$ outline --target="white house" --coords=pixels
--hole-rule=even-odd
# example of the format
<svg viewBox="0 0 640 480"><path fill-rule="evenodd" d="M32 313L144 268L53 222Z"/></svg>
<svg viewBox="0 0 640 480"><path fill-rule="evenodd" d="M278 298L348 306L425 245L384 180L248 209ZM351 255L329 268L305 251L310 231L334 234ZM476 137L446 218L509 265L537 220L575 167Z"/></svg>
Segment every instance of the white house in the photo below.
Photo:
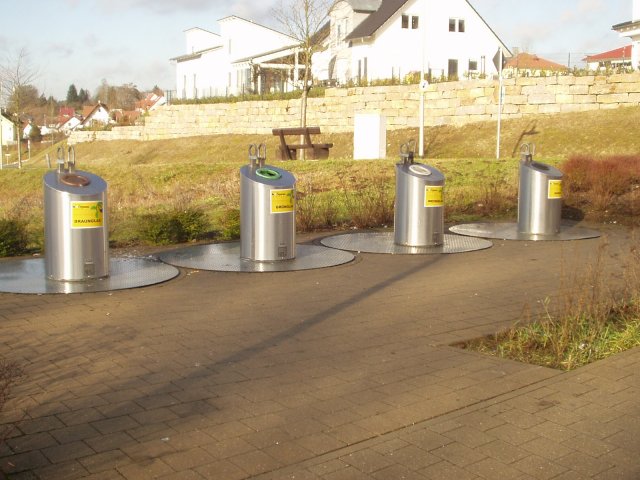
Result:
<svg viewBox="0 0 640 480"><path fill-rule="evenodd" d="M181 99L188 99L215 96L236 95L247 92L290 89L290 83L297 78L297 69L293 64L297 42L291 37L272 29L235 16L229 16L218 21L220 33L216 34L200 28L192 28L185 31L186 54L170 59L176 62L176 96Z"/></svg>
<svg viewBox="0 0 640 480"><path fill-rule="evenodd" d="M0 112L0 141L3 146L14 145L15 143L15 125L8 115L4 112Z"/></svg>
<svg viewBox="0 0 640 480"><path fill-rule="evenodd" d="M111 121L108 107L104 104L100 102L95 106L85 106L83 113L83 119L78 127L79 128L89 128L97 124L102 125L107 125Z"/></svg>
<svg viewBox="0 0 640 480"><path fill-rule="evenodd" d="M628 45L616 49L601 53L587 56L583 59L587 64L589 70L594 71L601 70L605 70L608 68L624 68L631 67L632 45Z"/></svg>
<svg viewBox="0 0 640 480"><path fill-rule="evenodd" d="M67 117L67 118L57 126L57 129L63 133L68 136L73 131L79 127L82 121L76 116Z"/></svg>
<svg viewBox="0 0 640 480"><path fill-rule="evenodd" d="M435 77L455 77L474 76L482 74L491 75L497 72L492 60L500 47L505 56L510 56L510 51L470 3L466 0L450 0L446 2L434 0L337 0L330 9L331 29L328 49L313 60L328 62L327 68L315 65L315 73L326 72L327 78L318 78L343 83L352 80L402 78L411 73L424 71Z"/></svg>
<svg viewBox="0 0 640 480"><path fill-rule="evenodd" d="M634 70L640 68L640 0L633 0L632 7L632 20L619 24L613 26L612 29L618 32L621 37L626 37L630 39L632 43L631 50L631 65Z"/></svg>

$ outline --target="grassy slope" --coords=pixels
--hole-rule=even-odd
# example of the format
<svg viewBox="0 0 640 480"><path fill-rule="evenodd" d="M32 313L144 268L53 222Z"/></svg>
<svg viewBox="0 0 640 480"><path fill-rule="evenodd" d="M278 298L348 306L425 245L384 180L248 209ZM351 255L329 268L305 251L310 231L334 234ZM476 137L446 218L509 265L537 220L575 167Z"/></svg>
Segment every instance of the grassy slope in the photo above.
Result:
<svg viewBox="0 0 640 480"><path fill-rule="evenodd" d="M124 141L85 143L75 146L79 168L101 175L109 184L109 200L113 235L125 242L135 239L135 226L138 216L169 208L178 209L189 206L204 207L213 225L219 224L225 212L238 206L238 168L247 162L247 150L250 143L267 143L268 162L274 164L275 136L225 135L146 142ZM573 154L599 155L640 153L640 108L633 108L533 117L502 122L502 162L494 161L496 124L491 122L458 127L445 126L425 129L425 140L428 162L442 169L447 177L448 199L463 204L501 203L502 199L494 197L507 187L506 200L512 203L515 194L517 170L515 166L522 142L535 142L537 158L555 164ZM354 199L345 198L373 185L368 201L389 204L389 196L379 197L375 186L384 183L392 188L393 165L397 160L401 143L419 138L417 128L387 132L387 161L355 161L350 158L353 150L353 135L349 133L321 135L320 140L334 142L330 160L318 162L292 162L279 164L296 174L302 195L314 193L323 198L313 200L335 210L325 223L340 222L344 213L344 204ZM35 233L41 228L42 177L47 169L44 155L36 155L21 171L0 170L0 216L27 219ZM450 220L463 219L466 207L460 210L463 216L450 216ZM493 214L493 211L476 211L472 214ZM54 148L49 150L50 158L55 159Z"/></svg>

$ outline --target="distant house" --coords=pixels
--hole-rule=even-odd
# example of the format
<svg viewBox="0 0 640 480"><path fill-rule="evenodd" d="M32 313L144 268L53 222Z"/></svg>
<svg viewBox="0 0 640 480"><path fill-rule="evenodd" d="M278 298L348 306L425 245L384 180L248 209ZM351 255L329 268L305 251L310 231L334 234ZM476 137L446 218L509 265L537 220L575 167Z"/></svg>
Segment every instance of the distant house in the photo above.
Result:
<svg viewBox="0 0 640 480"><path fill-rule="evenodd" d="M0 138L2 146L15 145L15 140L16 130L14 122L11 119L4 111L0 111Z"/></svg>
<svg viewBox="0 0 640 480"><path fill-rule="evenodd" d="M640 68L640 0L633 0L632 5L632 20L612 26L613 30L618 32L621 37L627 37L632 41L631 50L631 66L634 70Z"/></svg>
<svg viewBox="0 0 640 480"><path fill-rule="evenodd" d="M567 66L547 60L534 54L526 53L519 53L506 61L503 71L505 76L517 77L518 76L538 76L551 74L564 73L570 69Z"/></svg>
<svg viewBox="0 0 640 480"><path fill-rule="evenodd" d="M94 106L84 106L82 115L83 119L78 127L79 128L89 128L100 125L104 126L110 123L111 120L108 107L99 101L98 104Z"/></svg>
<svg viewBox="0 0 640 480"><path fill-rule="evenodd" d="M286 91L293 89L292 82L297 80L299 70L295 63L297 43L293 38L275 30L235 16L229 16L218 21L220 34L213 33L197 27L185 30L186 46L186 54L170 59L176 63L176 96L180 99L189 99L216 96L237 95L245 92Z"/></svg>
<svg viewBox="0 0 640 480"><path fill-rule="evenodd" d="M353 81L395 78L403 79L408 73L425 71L434 77L461 78L465 76L489 75L497 73L492 60L498 49L502 49L505 56L510 56L510 51L475 9L468 0L450 0L446 2L434 0L338 0L333 5L329 13L331 25L325 51L314 57L314 70L320 79L340 83Z"/></svg>
<svg viewBox="0 0 640 480"><path fill-rule="evenodd" d="M81 123L81 119L77 116L73 116L67 118L57 125L56 128L59 131L63 132L67 136L73 131L78 128Z"/></svg>
<svg viewBox="0 0 640 480"><path fill-rule="evenodd" d="M588 69L594 71L615 68L631 67L632 49L632 45L628 45L616 49L601 53L587 56L583 60L587 63Z"/></svg>
<svg viewBox="0 0 640 480"><path fill-rule="evenodd" d="M158 95L152 92L146 95L144 99L135 102L135 110L143 113L145 112L152 111L165 104L166 103L166 99L164 95Z"/></svg>

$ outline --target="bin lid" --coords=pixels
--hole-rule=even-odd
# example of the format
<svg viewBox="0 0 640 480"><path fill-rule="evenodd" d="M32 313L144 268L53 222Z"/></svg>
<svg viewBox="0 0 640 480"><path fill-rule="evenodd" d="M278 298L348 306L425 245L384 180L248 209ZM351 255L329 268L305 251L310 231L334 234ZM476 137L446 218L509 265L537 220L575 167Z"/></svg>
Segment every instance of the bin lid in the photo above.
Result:
<svg viewBox="0 0 640 480"><path fill-rule="evenodd" d="M421 164L413 164L409 166L409 171L414 174L421 176L428 176L432 174L431 170L426 166Z"/></svg>
<svg viewBox="0 0 640 480"><path fill-rule="evenodd" d="M562 178L563 174L560 170L550 165L535 161L527 163L521 163L522 168L527 168L539 173L545 176L552 178Z"/></svg>
<svg viewBox="0 0 640 480"><path fill-rule="evenodd" d="M443 185L445 180L444 175L436 168L432 166L420 163L415 163L407 165L403 163L396 163L396 172L413 177L426 184L431 185Z"/></svg>
<svg viewBox="0 0 640 480"><path fill-rule="evenodd" d="M75 172L64 172L59 174L57 171L50 171L45 174L44 179L44 185L52 190L59 191L82 196L100 194L107 190L107 183L100 177L94 174L88 172L76 170Z"/></svg>
<svg viewBox="0 0 640 480"><path fill-rule="evenodd" d="M249 165L244 165L240 170L241 177L245 177L254 182L280 188L290 188L294 186L296 182L295 176L288 171L270 165L266 165L256 168Z"/></svg>

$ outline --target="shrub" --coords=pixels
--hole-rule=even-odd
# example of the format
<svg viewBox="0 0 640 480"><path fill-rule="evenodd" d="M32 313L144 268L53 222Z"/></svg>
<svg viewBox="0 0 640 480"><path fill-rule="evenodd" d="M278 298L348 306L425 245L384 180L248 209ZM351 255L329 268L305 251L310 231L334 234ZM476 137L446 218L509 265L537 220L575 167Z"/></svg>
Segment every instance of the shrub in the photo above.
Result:
<svg viewBox="0 0 640 480"><path fill-rule="evenodd" d="M4 257L20 255L26 253L28 242L28 235L26 225L24 222L13 219L0 219L0 256Z"/></svg>
<svg viewBox="0 0 640 480"><path fill-rule="evenodd" d="M223 240L232 240L240 238L240 208L231 208L224 211L221 221L222 225L221 236Z"/></svg>
<svg viewBox="0 0 640 480"><path fill-rule="evenodd" d="M158 245L164 245L198 240L206 235L207 231L208 223L203 212L196 208L183 209L144 215L141 220L141 237L147 242Z"/></svg>
<svg viewBox="0 0 640 480"><path fill-rule="evenodd" d="M585 208L592 211L597 217L610 216L618 214L633 216L637 208L637 191L640 186L640 155L631 156L617 155L618 156L601 157L577 156L571 157L559 167L565 174L565 197L566 201Z"/></svg>

